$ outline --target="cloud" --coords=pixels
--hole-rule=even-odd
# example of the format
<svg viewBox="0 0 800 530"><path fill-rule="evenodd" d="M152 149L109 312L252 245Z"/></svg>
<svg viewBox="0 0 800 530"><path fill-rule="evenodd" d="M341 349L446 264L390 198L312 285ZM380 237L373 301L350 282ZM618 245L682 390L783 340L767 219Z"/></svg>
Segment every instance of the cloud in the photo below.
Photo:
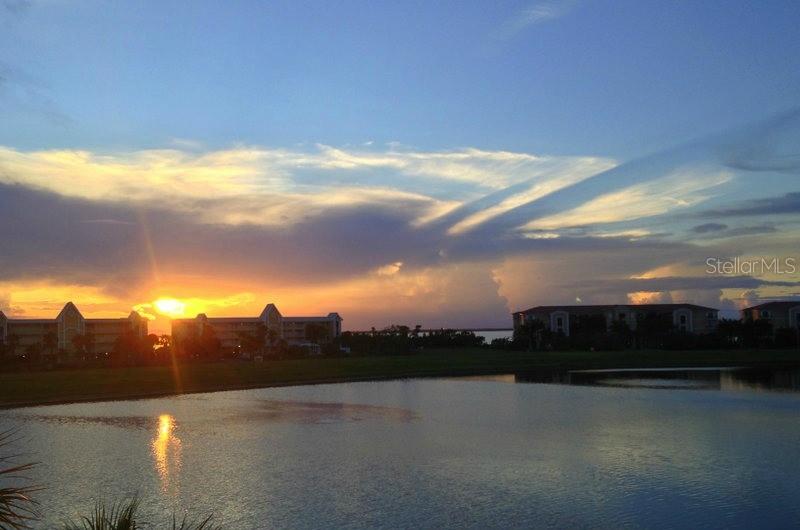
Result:
<svg viewBox="0 0 800 530"><path fill-rule="evenodd" d="M699 234L702 239L714 239L731 238L745 236L767 234L778 233L777 227L771 223L764 223L759 225L741 226L730 228L727 225L715 223L708 223L694 228L693 232ZM716 228L702 229L708 226L718 226L723 228Z"/></svg>
<svg viewBox="0 0 800 530"><path fill-rule="evenodd" d="M725 162L729 167L754 172L778 172L796 175L800 174L800 133L797 124L800 119L800 109L794 109L778 115L766 121L749 127L731 139L725 147Z"/></svg>
<svg viewBox="0 0 800 530"><path fill-rule="evenodd" d="M563 1L553 1L539 2L528 6L520 10L511 18L507 20L494 34L494 38L501 40L508 40L513 38L523 31L530 27L565 16L574 8L574 2L561 0Z"/></svg>
<svg viewBox="0 0 800 530"><path fill-rule="evenodd" d="M381 266L375 269L375 274L382 276L391 276L397 274L401 269L403 265L403 262L400 261Z"/></svg>
<svg viewBox="0 0 800 530"><path fill-rule="evenodd" d="M444 152L382 152L347 151L320 145L313 151L238 147L224 150L205 152L171 149L108 153L73 150L22 151L0 146L0 183L17 184L76 198L160 207L195 214L205 223L273 225L284 226L340 208L371 206L414 212L413 222L425 224L462 204L455 197L471 198L524 180L544 188L569 174L586 176L595 170L608 167L608 163L597 159L542 157L521 153L472 149Z"/></svg>
<svg viewBox="0 0 800 530"><path fill-rule="evenodd" d="M30 8L32 4L31 0L1 0L0 5L5 10L13 14L20 14L24 12Z"/></svg>
<svg viewBox="0 0 800 530"><path fill-rule="evenodd" d="M569 227L617 222L655 216L677 209L684 209L695 205L709 198L706 192L731 180L731 174L724 172L706 172L699 170L683 170L653 181L639 184L601 195L571 210L535 220L524 226L525 230L569 228Z"/></svg>
<svg viewBox="0 0 800 530"><path fill-rule="evenodd" d="M755 199L732 206L724 208L707 210L698 213L698 217L712 218L754 216L791 215L800 214L800 192L791 192L781 196Z"/></svg>
<svg viewBox="0 0 800 530"><path fill-rule="evenodd" d="M342 148L322 145L300 149L238 146L210 151L190 142L172 143L168 149L110 151L0 149L0 225L5 228L0 250L0 281L10 286L11 302L33 315L65 300L15 302L14 294L33 282L46 281L59 286L84 286L73 291L86 297L92 311L122 313L162 297L195 298L219 313L231 311L257 314L268 300L278 302L288 313L343 310L349 327L419 318L428 324L506 323L509 311L537 303L607 303L638 299L690 299L729 304L744 289L765 297L791 288L786 284L700 277L698 268L707 256L773 255L797 239L790 222L740 224L704 217L704 223L691 227L702 211L780 210L795 201L792 181L773 177L769 184L779 202L752 197L772 177L770 173L731 165L728 147L744 152L747 144L740 136L704 139L638 160L622 162L594 156L553 156L469 147L437 152L402 148ZM212 304L234 293L252 293L252 300L230 308ZM70 297L67 287L57 290L58 297Z"/></svg>
<svg viewBox="0 0 800 530"><path fill-rule="evenodd" d="M65 127L72 123L71 118L62 111L51 96L49 86L43 81L21 69L4 62L0 59L0 111L5 108L7 112L20 112L41 117L56 126Z"/></svg>
<svg viewBox="0 0 800 530"><path fill-rule="evenodd" d="M176 316L189 318L193 317L202 312L207 312L213 315L227 314L232 308L236 314L242 314L242 311L236 311L239 307L260 303L252 292L244 292L228 296L217 298L210 298L190 297L180 298L178 304L182 313ZM149 302L141 303L134 305L132 309L144 317L150 320L154 320L158 318L161 313L158 308L157 299Z"/></svg>
<svg viewBox="0 0 800 530"><path fill-rule="evenodd" d="M700 234L705 234L711 232L716 232L725 230L729 227L727 225L719 223L707 223L695 226L692 228L692 232Z"/></svg>

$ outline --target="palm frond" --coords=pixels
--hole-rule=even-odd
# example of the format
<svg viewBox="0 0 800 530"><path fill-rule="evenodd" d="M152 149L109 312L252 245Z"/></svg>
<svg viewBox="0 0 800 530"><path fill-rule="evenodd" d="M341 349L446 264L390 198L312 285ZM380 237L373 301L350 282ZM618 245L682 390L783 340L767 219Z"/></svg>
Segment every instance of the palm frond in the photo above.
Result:
<svg viewBox="0 0 800 530"><path fill-rule="evenodd" d="M38 520L37 504L32 495L43 488L38 487L11 484L14 481L28 482L26 473L35 467L36 463L17 464L17 460L22 455L3 455L1 451L17 440L17 430L0 431L0 482L0 524L0 528L15 530L29 529L32 523Z"/></svg>
<svg viewBox="0 0 800 530"><path fill-rule="evenodd" d="M79 522L67 522L64 526L64 530L136 530L138 527L136 521L136 513L139 507L139 499L135 497L127 502L118 503L113 505L109 508L104 502L98 502L95 507L91 515L82 517Z"/></svg>

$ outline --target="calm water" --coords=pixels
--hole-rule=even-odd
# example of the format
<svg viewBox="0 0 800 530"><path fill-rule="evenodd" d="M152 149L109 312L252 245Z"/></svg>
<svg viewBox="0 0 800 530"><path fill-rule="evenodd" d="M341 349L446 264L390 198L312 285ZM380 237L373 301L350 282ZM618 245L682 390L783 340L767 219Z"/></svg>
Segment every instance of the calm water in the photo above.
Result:
<svg viewBox="0 0 800 530"><path fill-rule="evenodd" d="M508 384L523 379L510 376L486 380L415 380L238 391L149 400L41 407L0 412L0 428L19 427L27 442L23 449L43 462L35 478L50 488L38 496L50 517L41 527L51 527L67 516L90 510L96 498L118 499L139 492L147 520L158 523L174 511L215 512L217 521L231 528L296 528L583 527L643 526L648 527L787 527L800 525L800 393L717 391L596 383L591 385ZM627 379L664 380L663 374L637 374ZM606 379L626 379L618 373L606 373Z"/></svg>

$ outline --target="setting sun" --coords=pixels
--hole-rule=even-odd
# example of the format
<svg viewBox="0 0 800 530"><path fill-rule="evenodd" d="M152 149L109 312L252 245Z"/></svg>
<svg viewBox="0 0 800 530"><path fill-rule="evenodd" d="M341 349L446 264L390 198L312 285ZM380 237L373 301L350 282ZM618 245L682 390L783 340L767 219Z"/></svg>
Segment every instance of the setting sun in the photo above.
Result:
<svg viewBox="0 0 800 530"><path fill-rule="evenodd" d="M154 302L154 306L157 311L165 316L174 317L179 317L185 315L186 304L177 299L169 298L160 298Z"/></svg>

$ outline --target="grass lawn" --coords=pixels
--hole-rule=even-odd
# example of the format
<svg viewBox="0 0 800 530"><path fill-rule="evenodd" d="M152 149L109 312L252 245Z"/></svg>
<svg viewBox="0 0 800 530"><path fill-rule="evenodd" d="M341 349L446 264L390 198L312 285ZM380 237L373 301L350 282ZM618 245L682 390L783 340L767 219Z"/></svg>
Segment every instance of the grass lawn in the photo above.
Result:
<svg viewBox="0 0 800 530"><path fill-rule="evenodd" d="M0 407L79 401L144 397L180 393L294 384L392 378L492 374L530 371L542 368L570 369L690 366L723 366L791 364L800 365L800 350L663 351L575 352L509 352L486 349L460 349L456 350L430 350L412 355L341 358L317 358L259 362L229 362L182 364L175 369L169 366L2 373L0 377Z"/></svg>

